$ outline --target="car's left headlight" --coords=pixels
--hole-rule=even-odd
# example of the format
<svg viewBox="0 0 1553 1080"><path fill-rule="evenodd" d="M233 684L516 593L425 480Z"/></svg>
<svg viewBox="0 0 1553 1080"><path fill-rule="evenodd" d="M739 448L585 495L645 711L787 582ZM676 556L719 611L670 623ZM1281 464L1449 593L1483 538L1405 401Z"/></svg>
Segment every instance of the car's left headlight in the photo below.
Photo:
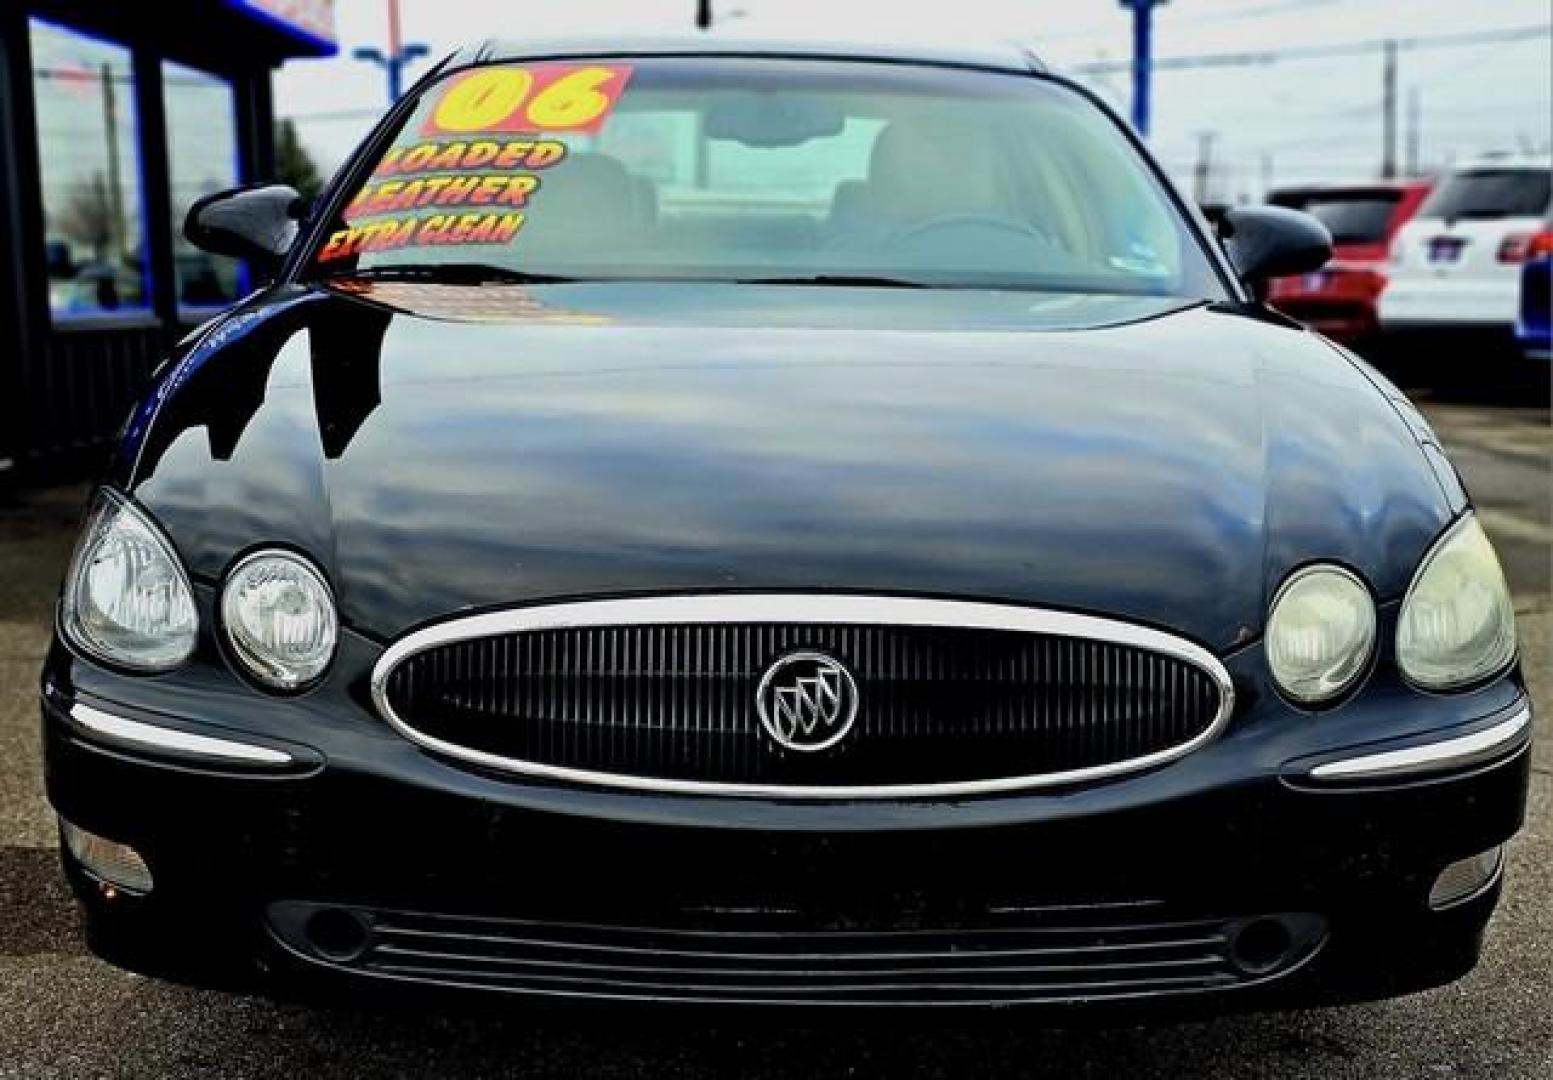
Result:
<svg viewBox="0 0 1553 1080"><path fill-rule="evenodd" d="M1264 648L1274 681L1285 694L1301 704L1316 705L1333 699L1350 689L1367 668L1376 640L1376 612L1369 589L1352 573L1332 564L1317 564L1294 571L1279 590L1270 609Z"/></svg>
<svg viewBox="0 0 1553 1080"><path fill-rule="evenodd" d="M59 614L62 634L81 650L98 659L140 673L170 672L194 653L199 625L190 582L173 546L151 520L130 499L103 488L91 508L67 572Z"/></svg>
<svg viewBox="0 0 1553 1080"><path fill-rule="evenodd" d="M297 690L316 680L329 666L337 640L337 615L332 595L321 574L306 559L289 551L269 550L251 554L236 565L228 575L221 594L222 628L233 653L248 673L266 685L281 690Z"/></svg>
<svg viewBox="0 0 1553 1080"><path fill-rule="evenodd" d="M1474 515L1468 514L1451 527L1424 558L1406 594L1400 614L1396 640L1397 661L1404 675L1416 685L1433 690L1450 690L1482 681L1505 670L1516 656L1516 629L1511 596L1493 547Z"/></svg>

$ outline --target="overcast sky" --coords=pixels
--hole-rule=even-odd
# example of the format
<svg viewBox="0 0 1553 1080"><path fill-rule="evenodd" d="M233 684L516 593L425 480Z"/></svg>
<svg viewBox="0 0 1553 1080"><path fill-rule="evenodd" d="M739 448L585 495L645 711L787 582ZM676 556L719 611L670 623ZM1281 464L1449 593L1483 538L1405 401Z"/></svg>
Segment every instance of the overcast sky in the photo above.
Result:
<svg viewBox="0 0 1553 1080"><path fill-rule="evenodd" d="M1155 86L1154 148L1174 175L1189 183L1204 132L1213 131L1212 197L1256 196L1269 178L1275 183L1374 175L1381 159L1382 61L1374 53L1351 57L1282 60L1272 64L1158 73ZM950 42L1013 38L1027 43L1060 67L1130 56L1130 15L1112 0L715 0L723 25L733 33L805 38L914 36ZM1156 15L1156 56L1254 51L1548 24L1550 0L1170 0ZM1398 80L1404 120L1410 95L1418 101L1420 159L1426 167L1486 152L1549 145L1553 43L1546 31L1492 44L1402 51ZM401 0L406 40L426 43L439 55L470 39L687 29L694 13L694 0ZM324 168L336 165L386 105L382 72L348 56L352 47L384 43L387 0L339 0L340 58L288 63L277 77L277 111L297 119L304 140ZM1120 107L1128 103L1128 75L1096 76Z"/></svg>

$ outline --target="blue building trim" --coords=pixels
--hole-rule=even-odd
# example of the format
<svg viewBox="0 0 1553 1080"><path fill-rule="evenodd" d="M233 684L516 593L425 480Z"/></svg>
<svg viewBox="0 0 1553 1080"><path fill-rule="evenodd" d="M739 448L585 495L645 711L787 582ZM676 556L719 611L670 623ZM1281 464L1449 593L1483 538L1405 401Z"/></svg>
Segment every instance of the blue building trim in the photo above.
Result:
<svg viewBox="0 0 1553 1080"><path fill-rule="evenodd" d="M267 25L278 32L292 39L305 48L297 50L297 55L322 58L337 55L339 51L338 42L317 34L305 27L288 21L255 4L254 0L225 0L229 5L237 9L246 16Z"/></svg>

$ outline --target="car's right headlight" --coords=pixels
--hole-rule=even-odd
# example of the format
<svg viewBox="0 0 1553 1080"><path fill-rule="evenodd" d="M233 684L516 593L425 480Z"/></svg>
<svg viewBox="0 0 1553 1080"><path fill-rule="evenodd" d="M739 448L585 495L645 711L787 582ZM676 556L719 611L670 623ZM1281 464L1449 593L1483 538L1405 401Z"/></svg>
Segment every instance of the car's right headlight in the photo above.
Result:
<svg viewBox="0 0 1553 1080"><path fill-rule="evenodd" d="M1423 559L1403 601L1396 638L1397 660L1404 675L1413 683L1430 690L1450 690L1482 681L1508 668L1516 654L1516 628L1510 592L1492 545L1474 515L1468 514L1451 527Z"/></svg>
<svg viewBox="0 0 1553 1080"><path fill-rule="evenodd" d="M198 630L198 619L188 578L170 543L132 503L106 488L98 494L79 539L67 573L60 611L61 630L82 651L109 663L142 672L166 671L184 662L194 651Z"/></svg>

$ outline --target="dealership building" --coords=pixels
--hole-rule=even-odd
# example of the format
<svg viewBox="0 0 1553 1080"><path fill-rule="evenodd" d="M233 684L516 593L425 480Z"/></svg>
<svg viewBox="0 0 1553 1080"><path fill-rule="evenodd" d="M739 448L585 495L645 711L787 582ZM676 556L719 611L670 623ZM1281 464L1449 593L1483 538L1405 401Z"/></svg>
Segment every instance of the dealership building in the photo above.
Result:
<svg viewBox="0 0 1553 1080"><path fill-rule="evenodd" d="M287 59L334 54L333 0L159 0L151 5L105 0L0 0L0 226L7 236L0 246L0 480L58 475L95 464L170 345L247 290L247 268L193 249L182 237L182 219L190 204L207 193L275 175L271 71Z"/></svg>

